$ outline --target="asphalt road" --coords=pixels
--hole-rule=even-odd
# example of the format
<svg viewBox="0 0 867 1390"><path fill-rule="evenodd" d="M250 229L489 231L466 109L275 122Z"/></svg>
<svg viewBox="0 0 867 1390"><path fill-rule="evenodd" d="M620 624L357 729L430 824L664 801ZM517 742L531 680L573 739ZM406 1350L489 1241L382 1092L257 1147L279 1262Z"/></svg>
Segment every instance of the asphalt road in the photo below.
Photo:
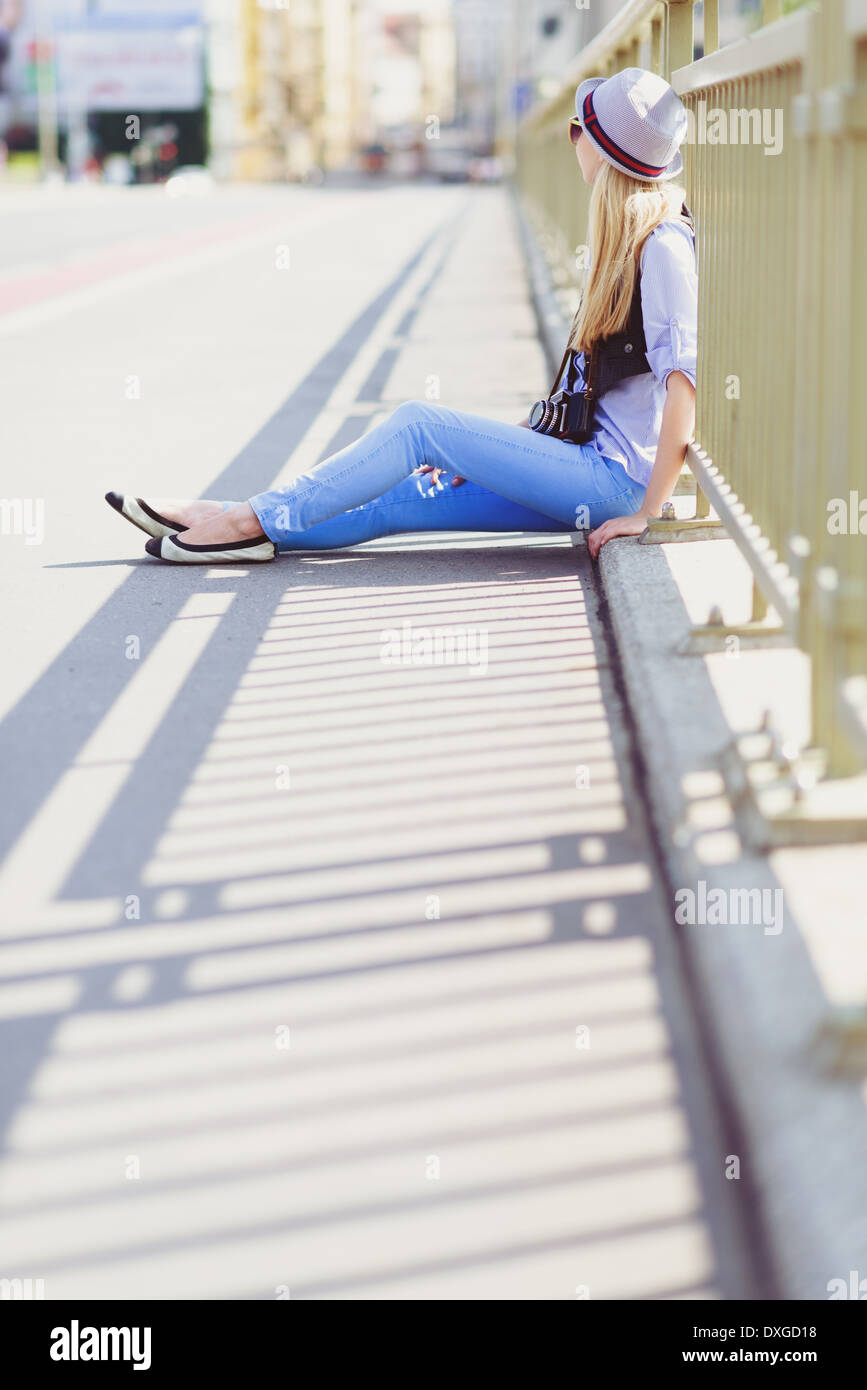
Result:
<svg viewBox="0 0 867 1390"><path fill-rule="evenodd" d="M147 560L143 537L105 507L103 492L242 498L315 463L404 399L431 393L455 406L517 421L547 381L506 191L405 186L311 190L231 189L200 199L169 200L161 190L36 190L3 195L0 333L3 349L3 597L0 1012L2 1277L42 1279L46 1298L745 1298L758 1290L743 1238L749 1215L741 1184L726 1179L734 1142L702 1055L639 796L593 580L583 550L558 537L411 537L254 568L176 570ZM384 633L450 628L471 636L457 658L387 658Z"/></svg>

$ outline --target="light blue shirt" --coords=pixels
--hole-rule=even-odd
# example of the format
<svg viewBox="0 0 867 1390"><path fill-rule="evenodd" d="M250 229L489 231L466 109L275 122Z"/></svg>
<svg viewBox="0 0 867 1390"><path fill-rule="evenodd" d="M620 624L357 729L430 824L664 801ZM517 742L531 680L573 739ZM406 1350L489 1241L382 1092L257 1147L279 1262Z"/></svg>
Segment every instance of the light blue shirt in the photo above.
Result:
<svg viewBox="0 0 867 1390"><path fill-rule="evenodd" d="M617 459L639 484L646 487L653 469L666 394L666 380L673 370L684 372L695 388L697 357L697 273L693 234L685 224L675 220L661 222L648 237L641 252L641 307L650 371L627 379L605 391L595 404L595 429L591 444L601 456ZM579 390L584 379L584 352L574 354L577 372L573 380ZM565 385L566 370L559 384Z"/></svg>

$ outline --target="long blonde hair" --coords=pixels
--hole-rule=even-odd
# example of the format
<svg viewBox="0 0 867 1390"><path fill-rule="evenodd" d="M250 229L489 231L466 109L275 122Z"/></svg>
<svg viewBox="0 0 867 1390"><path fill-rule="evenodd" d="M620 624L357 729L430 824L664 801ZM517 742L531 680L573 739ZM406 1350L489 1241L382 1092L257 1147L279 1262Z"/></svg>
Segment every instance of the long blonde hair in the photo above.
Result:
<svg viewBox="0 0 867 1390"><path fill-rule="evenodd" d="M664 220L681 220L681 206L685 199L685 190L680 184L670 181L654 184L639 180L618 170L606 160L601 165L592 185L588 223L588 237L591 254L590 273L569 335L569 349L587 353L597 339L621 331L626 325L639 267L640 254L646 240L657 225Z"/></svg>

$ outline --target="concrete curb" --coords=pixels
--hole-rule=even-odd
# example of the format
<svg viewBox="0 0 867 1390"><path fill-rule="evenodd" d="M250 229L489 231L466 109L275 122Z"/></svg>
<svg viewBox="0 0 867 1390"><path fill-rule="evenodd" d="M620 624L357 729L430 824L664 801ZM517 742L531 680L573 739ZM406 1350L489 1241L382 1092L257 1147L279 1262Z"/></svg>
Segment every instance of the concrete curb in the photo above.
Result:
<svg viewBox="0 0 867 1390"><path fill-rule="evenodd" d="M816 1066L814 1041L829 1007L798 923L799 905L783 898L783 930L775 936L756 926L672 925L682 947L717 1067L745 1143L740 1166L748 1169L758 1201L757 1217L765 1232L782 1299L824 1299L831 1279L847 1279L851 1270L867 1271L867 1183L863 1158L867 1149L867 1118L859 1084L830 1078ZM720 753L732 736L702 658L678 656L677 647L691 624L662 547L644 547L625 539L606 546L600 556L599 573L643 769L645 793L672 894L672 917L678 888L758 889L783 894L770 857L742 852L729 862L711 863L702 853L701 802L684 790L704 779L716 783ZM734 809L714 785L714 834L734 832Z"/></svg>
<svg viewBox="0 0 867 1390"><path fill-rule="evenodd" d="M765 1240L779 1299L827 1300L830 1280L849 1281L851 1270L867 1276L867 1116L859 1080L832 1078L817 1065L815 1039L829 1006L799 924L800 904L783 899L783 929L776 935L756 925L676 925L674 892L705 882L708 892L762 889L783 894L772 856L747 854L736 842L734 855L709 856L701 809L713 802L713 835L736 837L734 811L719 787L719 757L732 735L702 657L678 655L678 647L692 624L662 546L646 547L624 538L602 550L597 572L608 609L608 625L629 708L649 810L672 897L672 927L694 989L713 1064L743 1143L739 1169L754 1197L757 1238ZM531 228L515 199L542 341L555 370L568 331Z"/></svg>

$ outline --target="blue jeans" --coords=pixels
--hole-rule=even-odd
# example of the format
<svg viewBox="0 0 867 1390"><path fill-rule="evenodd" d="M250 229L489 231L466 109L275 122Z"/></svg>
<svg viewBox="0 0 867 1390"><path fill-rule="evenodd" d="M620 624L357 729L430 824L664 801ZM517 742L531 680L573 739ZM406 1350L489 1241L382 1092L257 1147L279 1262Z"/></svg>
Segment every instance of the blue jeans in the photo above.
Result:
<svg viewBox="0 0 867 1390"><path fill-rule="evenodd" d="M579 446L521 427L423 401L409 401L397 407L385 420L287 486L249 498L264 532L280 552L339 548L393 534L442 530L567 532L593 529L605 520L635 511L644 498L645 488L630 478L620 462L600 457L591 446ZM412 475L421 464L435 465L469 480L456 488L448 478L432 490L430 475Z"/></svg>

